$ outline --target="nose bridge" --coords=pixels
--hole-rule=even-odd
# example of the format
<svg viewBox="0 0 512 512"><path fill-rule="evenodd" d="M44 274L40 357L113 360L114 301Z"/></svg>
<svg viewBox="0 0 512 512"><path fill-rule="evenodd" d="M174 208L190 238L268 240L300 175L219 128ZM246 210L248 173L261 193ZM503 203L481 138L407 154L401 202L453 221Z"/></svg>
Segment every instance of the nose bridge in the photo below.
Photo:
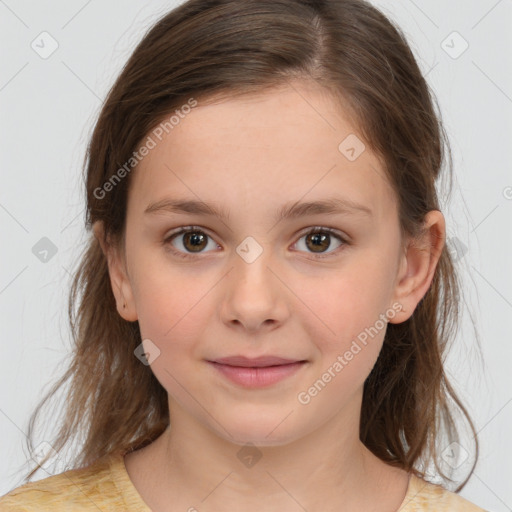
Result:
<svg viewBox="0 0 512 512"><path fill-rule="evenodd" d="M248 329L253 330L270 320L282 321L286 310L281 294L284 290L279 290L282 285L280 280L276 278L272 262L275 261L270 247L264 247L253 236L247 236L236 248L236 253L233 259L233 266L228 278L229 282L227 294L223 297L226 319L231 321L237 320Z"/></svg>
<svg viewBox="0 0 512 512"><path fill-rule="evenodd" d="M268 253L269 249L268 246L264 249L262 245L252 236L248 236L236 247L236 252L241 259L248 265L252 265L254 263L259 260L265 262L268 258ZM264 252L267 253L267 257L261 258Z"/></svg>
<svg viewBox="0 0 512 512"><path fill-rule="evenodd" d="M236 255L234 260L235 266L234 272L236 281L241 280L252 285L263 281L267 281L272 273L270 269L272 259L272 250L268 245L265 247L257 241L255 237L251 236L247 236L236 248Z"/></svg>

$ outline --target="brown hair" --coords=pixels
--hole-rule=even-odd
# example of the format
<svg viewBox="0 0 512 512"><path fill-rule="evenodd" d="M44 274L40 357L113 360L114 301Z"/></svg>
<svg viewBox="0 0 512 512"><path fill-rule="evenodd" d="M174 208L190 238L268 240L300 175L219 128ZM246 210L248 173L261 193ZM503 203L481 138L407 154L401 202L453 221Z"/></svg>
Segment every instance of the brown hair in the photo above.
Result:
<svg viewBox="0 0 512 512"><path fill-rule="evenodd" d="M105 185L133 155L153 128L192 98L201 101L225 99L287 85L290 79L313 80L331 93L350 116L368 147L381 158L398 200L401 234L413 237L421 233L422 221L429 210L440 210L435 184L447 155L451 172L451 154L446 134L434 106L435 100L400 29L369 3L359 0L189 0L162 17L147 33L133 53L106 98L90 141L84 165L87 201L87 229L96 221L103 221L106 243L124 245L127 194L132 175L127 171L105 194ZM107 260L92 232L75 273L69 297L68 313L74 342L71 364L31 415L28 439L31 454L34 423L42 406L70 378L65 415L52 447L57 451L80 434L83 444L72 464L74 468L86 466L103 457L141 448L159 437L169 424L167 394L150 369L133 354L141 339L138 322L127 322L118 314L109 279ZM473 472L478 458L478 439L471 419L449 382L442 366L448 343L458 324L460 283L452 258L445 245L430 287L407 322L388 325L381 354L365 382L360 425L360 439L379 459L420 476L427 476L416 465L433 461L438 472L452 483L439 466L438 440L444 432L450 441L459 439L449 398L463 413L472 431L477 455L470 473L456 491L462 489Z"/></svg>

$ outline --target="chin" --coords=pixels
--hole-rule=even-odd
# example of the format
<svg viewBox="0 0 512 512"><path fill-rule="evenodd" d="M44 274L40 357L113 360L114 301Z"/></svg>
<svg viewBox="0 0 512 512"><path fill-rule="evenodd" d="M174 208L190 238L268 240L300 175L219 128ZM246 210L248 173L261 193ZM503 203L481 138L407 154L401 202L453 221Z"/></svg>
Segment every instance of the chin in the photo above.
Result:
<svg viewBox="0 0 512 512"><path fill-rule="evenodd" d="M226 415L223 424L228 433L224 430L218 428L218 425L214 425L216 433L229 442L242 446L250 444L261 447L269 446L280 446L288 444L302 437L303 433L298 431L294 422L290 422L290 417L287 418L286 414L270 415L265 418L261 413L253 416L246 415L242 418L228 422Z"/></svg>

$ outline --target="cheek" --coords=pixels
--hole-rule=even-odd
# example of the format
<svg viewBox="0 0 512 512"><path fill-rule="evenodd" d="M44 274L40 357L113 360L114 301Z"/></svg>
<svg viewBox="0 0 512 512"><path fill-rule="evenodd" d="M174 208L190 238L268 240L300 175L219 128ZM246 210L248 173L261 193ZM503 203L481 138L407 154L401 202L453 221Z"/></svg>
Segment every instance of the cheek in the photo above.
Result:
<svg viewBox="0 0 512 512"><path fill-rule="evenodd" d="M383 272L383 266L361 259L356 266L348 266L320 284L311 282L300 290L302 302L310 307L299 306L303 312L301 322L309 337L313 341L317 352L316 356L321 358L323 368L328 368L336 362L339 355L345 360L340 363L344 366L343 374L352 378L361 373L367 375L375 363L381 349L387 326L386 317L389 313L390 303L389 276Z"/></svg>
<svg viewBox="0 0 512 512"><path fill-rule="evenodd" d="M185 351L191 352L200 337L200 333L204 328L203 323L212 317L205 310L207 303L205 299L208 289L203 279L197 276L183 274L179 269L165 268L159 263L141 265L136 277L134 291L139 324L143 340L148 338L154 342L163 354L167 354L166 359L173 360L173 356Z"/></svg>
<svg viewBox="0 0 512 512"><path fill-rule="evenodd" d="M172 335L178 329L186 329L190 315L200 304L201 298L206 292L206 283L199 275L183 271L182 267L170 261L163 248L148 248L144 250L137 250L133 247L131 264L132 270L131 274L138 318L143 336L161 338Z"/></svg>
<svg viewBox="0 0 512 512"><path fill-rule="evenodd" d="M196 380L190 377L196 373L197 369L196 365L200 347L198 344L206 327L202 324L212 315L206 314L204 296L207 291L198 283L194 286L190 286L190 280L169 271L165 279L155 267L154 271L141 274L137 291L137 311L142 340L148 339L158 348L158 355L151 363L151 370L164 389L180 403L185 404L190 403L190 393L194 396L199 395L201 391L196 385Z"/></svg>
<svg viewBox="0 0 512 512"><path fill-rule="evenodd" d="M332 295L330 300L319 300L314 303L322 322L314 318L304 326L308 331L308 336L314 345L316 362L309 378L297 397L301 404L315 403L315 407L331 407L336 403L340 408L361 387L375 365L381 350L387 326L386 315L387 309L381 307L381 302L371 293L354 293L351 284L357 283L347 281L332 287ZM332 410L337 410L335 405Z"/></svg>

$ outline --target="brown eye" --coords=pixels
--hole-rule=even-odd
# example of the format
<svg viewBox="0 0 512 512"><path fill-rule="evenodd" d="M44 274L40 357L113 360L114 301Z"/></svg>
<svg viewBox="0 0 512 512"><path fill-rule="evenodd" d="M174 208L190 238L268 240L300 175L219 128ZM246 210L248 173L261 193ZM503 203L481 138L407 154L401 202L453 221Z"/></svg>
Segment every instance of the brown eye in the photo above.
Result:
<svg viewBox="0 0 512 512"><path fill-rule="evenodd" d="M182 238L184 247L188 250L192 252L199 252L206 247L207 243L207 235L199 231L190 231L185 233L184 233Z"/></svg>
<svg viewBox="0 0 512 512"><path fill-rule="evenodd" d="M204 250L208 245L210 237L202 229L192 226L183 228L166 238L163 243L166 249L176 255L185 258L194 257L194 254L200 254L204 252L210 252ZM216 247L216 244L212 241L213 246Z"/></svg>
<svg viewBox="0 0 512 512"><path fill-rule="evenodd" d="M306 236L306 246L314 252L323 252L324 249L328 249L331 244L330 240L330 236L322 233L311 233Z"/></svg>
<svg viewBox="0 0 512 512"><path fill-rule="evenodd" d="M334 254L340 246L348 245L348 242L336 231L330 228L317 227L305 233L295 245L300 245L301 240L305 240L306 252L312 253L316 253L315 258L321 258L328 257ZM332 245L332 238L338 239L339 245L333 249L335 250L328 251Z"/></svg>
<svg viewBox="0 0 512 512"><path fill-rule="evenodd" d="M164 240L163 244L166 250L182 258L195 258L198 254L209 252L205 250L210 240L214 247L219 247L205 231L198 227L194 226L188 226L172 234ZM300 251L308 252L318 259L329 257L337 253L340 246L350 245L336 230L330 228L316 227L303 234L295 244L299 246L303 238L305 241L305 248ZM332 237L338 240L338 246L333 250L329 250L332 246Z"/></svg>

